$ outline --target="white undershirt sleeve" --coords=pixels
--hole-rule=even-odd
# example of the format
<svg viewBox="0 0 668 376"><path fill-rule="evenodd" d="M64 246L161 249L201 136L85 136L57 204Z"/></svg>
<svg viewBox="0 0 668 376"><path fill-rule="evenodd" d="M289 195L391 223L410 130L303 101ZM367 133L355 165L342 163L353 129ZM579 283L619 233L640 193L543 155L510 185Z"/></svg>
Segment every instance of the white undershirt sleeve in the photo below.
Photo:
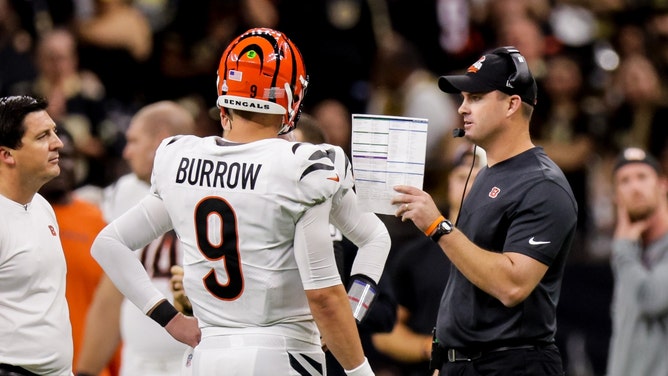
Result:
<svg viewBox="0 0 668 376"><path fill-rule="evenodd" d="M170 219L161 199L153 195L147 195L142 201L105 227L97 236L91 248L91 254L120 291L144 313L148 312L154 305L165 297L159 290L155 288L142 264L134 253L135 249L140 249L172 228Z"/></svg>
<svg viewBox="0 0 668 376"><path fill-rule="evenodd" d="M330 236L328 215L331 207L331 200L326 201L307 210L298 221L296 225L294 245L294 252L297 264L305 290L317 289L329 287L342 283L335 261L332 241Z"/></svg>
<svg viewBox="0 0 668 376"><path fill-rule="evenodd" d="M362 274L370 278L378 284L388 256L390 251L391 241L387 228L379 218L372 212L364 212L357 204L356 194L352 190L348 190L337 205L333 206L330 216L330 221L350 240L359 248L352 266L351 275Z"/></svg>

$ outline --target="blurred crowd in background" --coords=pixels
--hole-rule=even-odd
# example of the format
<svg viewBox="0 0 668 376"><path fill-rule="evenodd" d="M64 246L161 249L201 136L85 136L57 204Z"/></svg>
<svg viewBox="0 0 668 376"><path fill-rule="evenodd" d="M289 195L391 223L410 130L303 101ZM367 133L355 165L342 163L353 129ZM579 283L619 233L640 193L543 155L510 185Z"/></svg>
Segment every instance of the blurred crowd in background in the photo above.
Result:
<svg viewBox="0 0 668 376"><path fill-rule="evenodd" d="M604 375L610 332L610 301L613 283L609 265L610 241L614 217L611 184L611 160L624 146L639 146L655 155L668 171L668 10L668 0L306 0L0 0L0 96L26 94L48 98L50 116L72 136L77 158L76 176L80 194L95 201L97 192L129 171L122 155L129 119L144 105L162 100L175 100L190 110L197 120L199 135L220 133L216 102L216 72L222 50L235 36L251 27L271 27L286 33L301 49L311 79L303 109L320 123L326 141L350 151L351 113L368 113L429 118L425 188L440 202L447 207L447 175L466 140L452 140L451 130L461 125L457 110L459 98L438 91L437 76L462 72L486 50L503 45L515 45L526 58L540 88L531 128L533 138L564 171L580 205L578 237L566 272L559 310L559 342L571 376ZM416 235L411 226L383 217L393 237L393 253L388 262L388 276L401 258L401 247Z"/></svg>

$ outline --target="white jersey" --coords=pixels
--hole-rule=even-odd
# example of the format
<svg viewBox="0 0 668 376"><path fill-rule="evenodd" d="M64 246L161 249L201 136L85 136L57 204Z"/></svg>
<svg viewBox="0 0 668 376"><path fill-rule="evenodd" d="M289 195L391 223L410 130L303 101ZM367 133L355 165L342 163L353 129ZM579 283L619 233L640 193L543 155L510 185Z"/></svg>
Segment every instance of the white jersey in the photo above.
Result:
<svg viewBox="0 0 668 376"><path fill-rule="evenodd" d="M31 203L25 207L0 195L0 259L0 363L16 365L37 374L60 375L70 375L72 371L73 347L71 326L65 292L66 263L59 235L59 229L53 209L41 195L36 194Z"/></svg>
<svg viewBox="0 0 668 376"><path fill-rule="evenodd" d="M268 139L246 144L230 143L218 137L177 136L163 141L156 153L152 178L152 191L163 200L174 228L184 246L184 287L205 335L208 327L220 328L215 333L273 333L318 343L319 337L303 289L323 288L341 283L330 247L318 270L308 269L305 264L313 261L294 253L296 224L307 209L330 199L339 187L339 178L330 159L322 148L309 144L294 143L279 139Z"/></svg>
<svg viewBox="0 0 668 376"><path fill-rule="evenodd" d="M180 360L188 346L177 341L166 331L127 299L124 299L121 308L120 325L123 349L120 375L124 376L148 374L157 375L180 375ZM182 249L173 232L169 232L137 251L137 255L147 271L153 284L171 303L173 298L170 288L169 281L171 276L170 269L172 265L182 265ZM127 174L118 179L113 185L105 188L102 206L106 221L111 222L137 203L150 192L150 185L137 178L135 174ZM151 367L149 372L145 367Z"/></svg>

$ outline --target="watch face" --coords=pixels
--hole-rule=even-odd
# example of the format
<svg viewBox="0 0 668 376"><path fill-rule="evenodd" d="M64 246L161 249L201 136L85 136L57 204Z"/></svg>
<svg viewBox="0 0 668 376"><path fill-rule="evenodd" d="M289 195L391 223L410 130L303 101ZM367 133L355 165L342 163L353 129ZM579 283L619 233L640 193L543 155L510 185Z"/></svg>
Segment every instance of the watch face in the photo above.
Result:
<svg viewBox="0 0 668 376"><path fill-rule="evenodd" d="M441 222L440 227L445 231L448 233L452 231L453 228L450 222L446 220L446 221Z"/></svg>
<svg viewBox="0 0 668 376"><path fill-rule="evenodd" d="M440 238L444 235L450 234L452 232L453 228L453 227L452 223L448 220L444 220L439 223L434 232L431 236L431 239L436 242L438 242Z"/></svg>

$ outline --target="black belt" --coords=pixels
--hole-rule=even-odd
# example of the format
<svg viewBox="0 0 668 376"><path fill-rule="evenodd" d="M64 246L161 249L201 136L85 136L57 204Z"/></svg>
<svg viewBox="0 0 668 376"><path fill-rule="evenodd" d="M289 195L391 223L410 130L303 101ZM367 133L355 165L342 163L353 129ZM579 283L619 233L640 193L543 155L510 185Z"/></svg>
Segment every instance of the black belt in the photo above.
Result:
<svg viewBox="0 0 668 376"><path fill-rule="evenodd" d="M21 367L7 364L0 364L0 376L38 376L38 375L27 370Z"/></svg>
<svg viewBox="0 0 668 376"><path fill-rule="evenodd" d="M517 346L504 346L493 348L487 349L484 351L474 351L476 350L468 351L465 349L459 349L451 348L445 349L447 356L447 362L458 362L467 361L469 362L481 358L483 355L491 353L498 352L513 350L528 349L535 349L539 347L535 345L519 345Z"/></svg>

